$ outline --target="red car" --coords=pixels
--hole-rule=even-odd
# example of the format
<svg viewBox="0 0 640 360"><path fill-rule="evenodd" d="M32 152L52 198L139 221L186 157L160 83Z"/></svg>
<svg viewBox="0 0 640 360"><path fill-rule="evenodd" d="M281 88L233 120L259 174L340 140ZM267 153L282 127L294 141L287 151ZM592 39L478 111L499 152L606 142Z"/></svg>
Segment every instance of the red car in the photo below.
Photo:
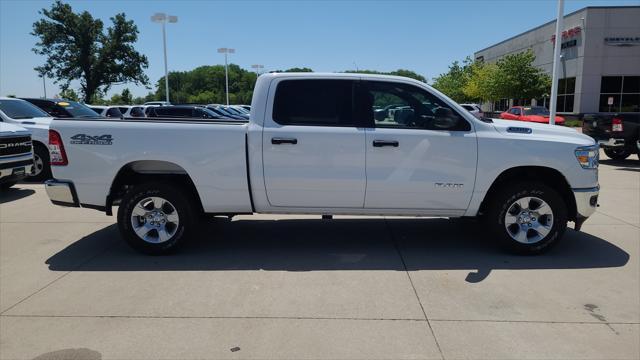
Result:
<svg viewBox="0 0 640 360"><path fill-rule="evenodd" d="M500 116L501 119L533 122L542 123L549 123L550 112L544 107L540 106L533 106L529 107L525 106L515 106L510 108L506 111L501 113ZM564 124L564 117L556 116L555 123L559 125Z"/></svg>

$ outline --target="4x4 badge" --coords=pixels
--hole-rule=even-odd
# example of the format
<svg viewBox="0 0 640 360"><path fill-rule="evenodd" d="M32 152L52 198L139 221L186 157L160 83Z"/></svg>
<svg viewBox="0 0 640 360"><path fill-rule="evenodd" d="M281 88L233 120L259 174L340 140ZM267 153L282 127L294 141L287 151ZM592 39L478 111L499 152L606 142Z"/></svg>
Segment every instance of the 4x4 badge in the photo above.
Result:
<svg viewBox="0 0 640 360"><path fill-rule="evenodd" d="M71 144L75 144L98 145L112 145L113 140L112 135L109 134L96 136L92 136L84 134L78 134L71 137Z"/></svg>

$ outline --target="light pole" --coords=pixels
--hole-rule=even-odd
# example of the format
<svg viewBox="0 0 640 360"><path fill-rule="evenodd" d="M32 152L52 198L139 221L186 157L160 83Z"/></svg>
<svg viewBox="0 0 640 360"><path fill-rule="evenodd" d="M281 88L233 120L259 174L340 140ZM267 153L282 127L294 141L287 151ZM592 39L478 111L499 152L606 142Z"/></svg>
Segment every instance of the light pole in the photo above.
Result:
<svg viewBox="0 0 640 360"><path fill-rule="evenodd" d="M253 64L255 65L251 65L251 68L255 69L257 75L260 75L261 71L264 67L264 65L258 64Z"/></svg>
<svg viewBox="0 0 640 360"><path fill-rule="evenodd" d="M177 16L173 16L162 13L157 13L150 17L153 22L162 24L163 45L164 53L164 60L165 78L165 82L166 102L168 103L170 102L169 93L168 70L167 63L167 57L166 34L166 23L176 23L178 20Z"/></svg>
<svg viewBox="0 0 640 360"><path fill-rule="evenodd" d="M219 53L224 53L225 55L225 73L226 93L226 104L228 107L229 103L229 93L228 72L228 54L232 54L235 53L235 49L231 48L218 48L217 51Z"/></svg>
<svg viewBox="0 0 640 360"><path fill-rule="evenodd" d="M562 38L561 36L563 25L564 0L558 0L557 13L557 17L555 33L554 52L554 56L552 72L552 82L550 104L550 115L549 124L554 125L555 123L557 102L558 90L558 81L559 69L561 54L560 55Z"/></svg>

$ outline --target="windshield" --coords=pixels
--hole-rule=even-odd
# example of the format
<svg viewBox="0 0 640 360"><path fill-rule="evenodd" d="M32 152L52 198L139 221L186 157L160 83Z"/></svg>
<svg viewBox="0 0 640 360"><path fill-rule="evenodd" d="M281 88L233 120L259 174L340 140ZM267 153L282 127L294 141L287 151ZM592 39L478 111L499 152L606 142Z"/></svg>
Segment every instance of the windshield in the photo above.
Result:
<svg viewBox="0 0 640 360"><path fill-rule="evenodd" d="M545 116L550 115L549 111L546 108L542 107L525 107L524 110L525 115L538 115Z"/></svg>
<svg viewBox="0 0 640 360"><path fill-rule="evenodd" d="M0 109L9 117L13 119L30 119L36 117L49 117L49 115L29 102L22 100L17 100L4 99L0 101Z"/></svg>
<svg viewBox="0 0 640 360"><path fill-rule="evenodd" d="M79 102L64 100L66 101L60 101L56 103L56 106L61 108L65 111L58 111L55 117L69 117L69 115L72 117L87 117L96 118L100 117L97 113L85 105L78 103Z"/></svg>

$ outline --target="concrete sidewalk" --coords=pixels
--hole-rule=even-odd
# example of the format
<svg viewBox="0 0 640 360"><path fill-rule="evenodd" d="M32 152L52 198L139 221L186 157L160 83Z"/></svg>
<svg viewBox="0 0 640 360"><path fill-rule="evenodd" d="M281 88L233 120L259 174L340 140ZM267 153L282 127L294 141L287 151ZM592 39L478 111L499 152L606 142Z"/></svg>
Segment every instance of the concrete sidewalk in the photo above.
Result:
<svg viewBox="0 0 640 360"><path fill-rule="evenodd" d="M92 210L59 208L50 204L41 185L20 185L0 197L0 359L360 359L640 359L640 161L634 159L622 162L601 161L601 207L579 233L569 229L563 242L543 257L510 256L481 240L481 228L466 220L337 217L333 221L301 216L239 216L232 221L216 219L203 226L198 237L179 254L168 257L148 257L133 252L121 241L113 218Z"/></svg>

